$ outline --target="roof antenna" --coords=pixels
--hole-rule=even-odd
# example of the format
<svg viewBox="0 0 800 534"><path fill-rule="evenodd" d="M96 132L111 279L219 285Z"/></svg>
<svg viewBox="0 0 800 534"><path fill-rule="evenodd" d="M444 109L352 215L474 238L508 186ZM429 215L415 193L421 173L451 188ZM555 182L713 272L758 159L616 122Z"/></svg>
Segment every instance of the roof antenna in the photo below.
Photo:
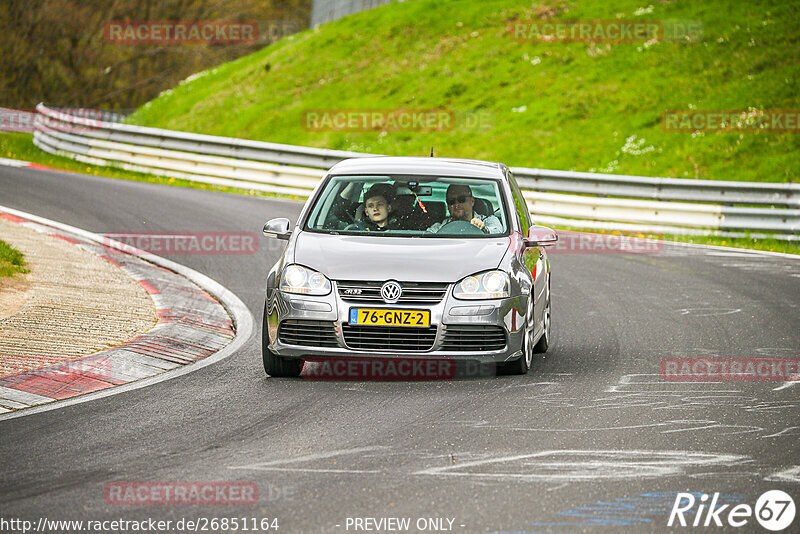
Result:
<svg viewBox="0 0 800 534"><path fill-rule="evenodd" d="M432 145L431 150L430 157L434 157L434 148Z"/></svg>

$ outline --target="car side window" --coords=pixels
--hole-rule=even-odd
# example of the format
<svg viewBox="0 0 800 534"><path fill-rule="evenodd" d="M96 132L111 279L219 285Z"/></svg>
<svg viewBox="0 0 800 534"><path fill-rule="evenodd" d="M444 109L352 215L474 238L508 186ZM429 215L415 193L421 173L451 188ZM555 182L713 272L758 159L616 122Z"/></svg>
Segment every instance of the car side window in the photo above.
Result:
<svg viewBox="0 0 800 534"><path fill-rule="evenodd" d="M512 194L517 214L521 225L521 229L524 236L527 236L530 227L532 223L530 218L530 214L525 200L513 175L509 171L508 175L510 186L511 184Z"/></svg>

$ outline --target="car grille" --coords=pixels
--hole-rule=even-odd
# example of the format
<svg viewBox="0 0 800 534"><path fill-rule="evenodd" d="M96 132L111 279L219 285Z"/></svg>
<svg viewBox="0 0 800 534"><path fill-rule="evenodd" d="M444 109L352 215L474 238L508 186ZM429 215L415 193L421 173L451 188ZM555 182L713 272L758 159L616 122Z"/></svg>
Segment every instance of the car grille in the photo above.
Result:
<svg viewBox="0 0 800 534"><path fill-rule="evenodd" d="M296 345L314 347L337 347L338 343L334 328L334 323L322 321L298 320L285 320L279 325L278 334L281 343L289 345Z"/></svg>
<svg viewBox="0 0 800 534"><path fill-rule="evenodd" d="M481 325L451 325L446 327L442 350L457 351L493 351L505 349L506 343L505 332L503 328L499 326Z"/></svg>
<svg viewBox="0 0 800 534"><path fill-rule="evenodd" d="M344 323L342 327L345 343L350 348L364 350L389 350L412 351L426 351L432 349L436 336L436 326L425 328L395 327L379 327L373 326L351 325Z"/></svg>
<svg viewBox="0 0 800 534"><path fill-rule="evenodd" d="M440 302L447 292L448 284L435 282L400 282L402 289L402 294L397 303L406 304L434 304ZM338 294L343 300L357 302L384 302L379 293L384 282L376 281L337 281Z"/></svg>

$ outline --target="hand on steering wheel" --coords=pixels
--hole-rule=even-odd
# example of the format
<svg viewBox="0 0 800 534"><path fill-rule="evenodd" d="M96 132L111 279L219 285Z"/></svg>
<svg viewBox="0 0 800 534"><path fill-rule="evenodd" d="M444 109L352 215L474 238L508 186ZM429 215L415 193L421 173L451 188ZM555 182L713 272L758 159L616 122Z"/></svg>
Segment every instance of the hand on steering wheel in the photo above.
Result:
<svg viewBox="0 0 800 534"><path fill-rule="evenodd" d="M474 235L483 234L483 231L469 221L461 220L455 220L447 223L437 230L437 233L456 235L463 234Z"/></svg>

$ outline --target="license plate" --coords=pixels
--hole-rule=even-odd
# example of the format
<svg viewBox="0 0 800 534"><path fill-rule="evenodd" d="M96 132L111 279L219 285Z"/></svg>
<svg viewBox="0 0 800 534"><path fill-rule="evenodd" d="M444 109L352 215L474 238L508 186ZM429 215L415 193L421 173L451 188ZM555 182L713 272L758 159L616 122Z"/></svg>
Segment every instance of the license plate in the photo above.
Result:
<svg viewBox="0 0 800 534"><path fill-rule="evenodd" d="M430 327L430 311L424 310L371 309L359 308L350 308L349 325L389 326L412 327Z"/></svg>

